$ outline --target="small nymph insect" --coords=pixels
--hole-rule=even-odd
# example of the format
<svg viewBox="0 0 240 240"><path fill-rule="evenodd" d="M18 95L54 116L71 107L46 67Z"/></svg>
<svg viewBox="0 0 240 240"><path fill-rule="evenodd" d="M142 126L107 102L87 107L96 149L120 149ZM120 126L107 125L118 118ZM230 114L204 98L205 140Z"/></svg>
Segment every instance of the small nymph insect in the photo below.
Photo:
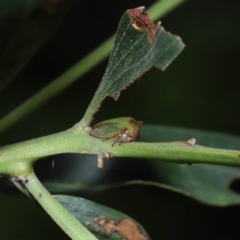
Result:
<svg viewBox="0 0 240 240"><path fill-rule="evenodd" d="M124 143L132 141L136 141L139 137L140 128L143 124L143 122L141 121L137 121L130 117L119 117L121 118L116 118L104 121L97 124L93 126L91 132L90 130L90 135L91 135L98 138L112 140L114 141L113 145L116 143Z"/></svg>

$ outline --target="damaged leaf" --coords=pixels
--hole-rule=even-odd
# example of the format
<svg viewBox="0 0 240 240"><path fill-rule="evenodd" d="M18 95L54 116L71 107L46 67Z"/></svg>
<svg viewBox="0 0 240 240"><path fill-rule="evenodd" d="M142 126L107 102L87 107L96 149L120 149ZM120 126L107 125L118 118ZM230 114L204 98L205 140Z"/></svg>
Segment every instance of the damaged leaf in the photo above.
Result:
<svg viewBox="0 0 240 240"><path fill-rule="evenodd" d="M72 214L95 235L98 239L103 240L116 240L120 239L133 240L150 240L147 234L141 225L132 219L128 216L120 212L110 208L78 197L63 195L54 195L55 198Z"/></svg>
<svg viewBox="0 0 240 240"><path fill-rule="evenodd" d="M159 23L154 24L152 22L144 11L144 7L128 10L122 17L119 24L113 48L105 73L99 86L84 116L86 124L89 124L94 114L98 109L101 103L106 96L109 96L117 100L120 95L120 92L130 85L133 81L137 79L148 70L152 67L155 67L161 70L165 70L183 49L184 45L179 37L172 35L164 30Z"/></svg>

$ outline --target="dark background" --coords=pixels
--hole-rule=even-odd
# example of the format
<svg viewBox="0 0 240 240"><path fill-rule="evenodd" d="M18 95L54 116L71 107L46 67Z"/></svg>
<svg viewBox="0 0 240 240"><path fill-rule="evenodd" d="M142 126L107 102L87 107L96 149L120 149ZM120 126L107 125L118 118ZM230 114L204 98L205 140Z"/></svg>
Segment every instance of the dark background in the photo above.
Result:
<svg viewBox="0 0 240 240"><path fill-rule="evenodd" d="M188 1L161 19L162 24L166 30L181 37L186 45L185 49L164 73L155 69L151 70L138 81L121 94L120 99L116 102L111 99L107 99L96 116L95 121L121 116L130 116L148 123L218 131L240 135L240 115L239 106L240 98L239 81L240 77L239 68L240 44L240 2L235 0L227 1L211 1ZM49 83L90 52L115 32L120 18L125 10L139 6L149 6L155 1L76 1L54 34L17 77L1 94L0 98L2 103L1 112L2 117ZM97 202L110 206L126 213L141 223L153 239L240 239L238 228L239 207L221 208L206 206L177 194L151 187L132 187L105 193L92 195L87 197ZM106 59L82 78L68 88L62 93L4 133L1 138L1 145L13 143L61 131L70 127L80 120L98 85L104 72L107 63ZM3 203L6 209L6 216L13 220L5 220L0 232L7 235L3 239L15 239L12 229L14 221L16 236L23 234L21 239L44 239L39 234L53 233L52 239L60 239L56 232L57 228L40 209L23 197L15 195L15 200L5 193ZM67 162L62 157L59 162L55 161L56 170L51 169L51 160L43 160L37 171L41 179L56 179L60 182L69 181L96 181L103 178L107 171L95 169L95 159L89 160L94 162L90 174L85 178L76 172L72 174L63 172L61 165L66 166ZM148 173L140 171L133 178L147 179ZM34 226L34 233L25 233L30 226ZM71 167L77 162L74 155ZM88 180L95 175L95 179ZM20 221L23 217L27 221Z"/></svg>

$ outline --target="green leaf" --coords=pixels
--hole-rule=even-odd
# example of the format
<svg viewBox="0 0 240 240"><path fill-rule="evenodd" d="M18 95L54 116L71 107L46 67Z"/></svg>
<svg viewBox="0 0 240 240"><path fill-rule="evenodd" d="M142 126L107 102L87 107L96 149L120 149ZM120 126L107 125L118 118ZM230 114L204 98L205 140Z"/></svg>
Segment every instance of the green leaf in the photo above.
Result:
<svg viewBox="0 0 240 240"><path fill-rule="evenodd" d="M146 240L150 239L145 231L141 225L128 216L120 212L110 208L90 201L82 198L72 196L62 195L54 195L57 201L58 201L72 214L95 235L98 239L102 240L109 239L107 240L122 239L131 239Z"/></svg>
<svg viewBox="0 0 240 240"><path fill-rule="evenodd" d="M240 196L239 191L233 191L229 186L233 187L234 183L239 183L240 179L239 177L240 169L235 167L220 166L203 164L185 165L170 163L156 162L152 162L151 166L155 168L157 175L156 180L160 181L160 183L147 182L143 183L157 186L169 189L178 192L207 204L222 206L240 203ZM232 135L213 132L201 131L197 130L173 127L166 127L155 125L149 125L145 124L141 130L141 141L172 141L187 140L194 137L197 141L197 143L210 147L214 147L232 149L240 149L240 138Z"/></svg>
<svg viewBox="0 0 240 240"><path fill-rule="evenodd" d="M15 77L46 41L55 29L73 2L75 0L65 1L67 0L59 1L54 1L36 0L32 1L26 0L19 1L13 0L2 0L0 4L0 18L1 18L0 33L0 90L10 82Z"/></svg>
<svg viewBox="0 0 240 240"><path fill-rule="evenodd" d="M183 49L184 45L179 37L172 35L164 30L159 23L154 25L143 10L143 8L135 8L137 9L128 10L123 16L119 24L114 45L104 76L92 100L84 117L85 125L88 125L91 121L93 115L98 109L101 103L107 95L117 100L122 90L123 90L135 80L139 78L143 74L153 66L161 70L165 70ZM137 19L133 18L130 13L135 10L139 14ZM136 25L140 28L140 30L136 29ZM147 28L144 24L148 26Z"/></svg>

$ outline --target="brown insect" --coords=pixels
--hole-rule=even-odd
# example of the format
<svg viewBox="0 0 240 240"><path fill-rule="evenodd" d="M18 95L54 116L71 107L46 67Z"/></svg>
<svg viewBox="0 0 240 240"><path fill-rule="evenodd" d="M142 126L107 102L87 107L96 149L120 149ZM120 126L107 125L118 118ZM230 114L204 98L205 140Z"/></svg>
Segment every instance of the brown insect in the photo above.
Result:
<svg viewBox="0 0 240 240"><path fill-rule="evenodd" d="M151 21L148 15L144 10L145 10L145 7L142 7L144 6L133 9L126 10L131 18L131 23L133 28L140 31L147 31L148 33L148 38L151 43L154 41L155 36L157 28L160 24L160 22L159 22L155 24Z"/></svg>

